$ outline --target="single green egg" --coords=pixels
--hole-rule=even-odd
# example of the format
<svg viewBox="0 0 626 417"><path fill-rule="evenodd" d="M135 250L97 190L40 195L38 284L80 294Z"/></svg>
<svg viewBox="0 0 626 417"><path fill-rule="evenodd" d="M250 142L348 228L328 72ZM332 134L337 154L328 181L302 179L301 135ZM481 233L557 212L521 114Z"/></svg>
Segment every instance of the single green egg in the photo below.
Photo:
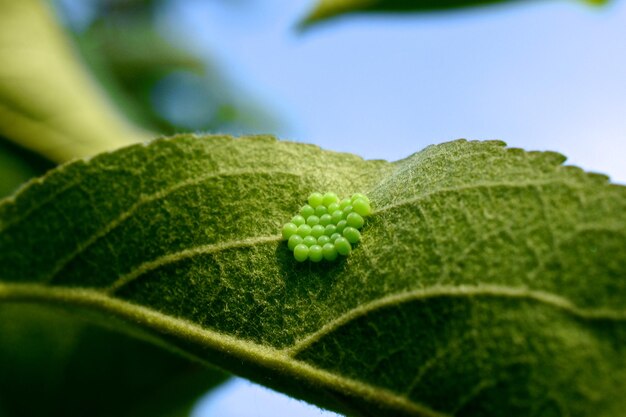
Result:
<svg viewBox="0 0 626 417"><path fill-rule="evenodd" d="M332 192L328 192L324 194L323 199L323 203L327 208L330 204L335 203L338 201L338 198L336 194Z"/></svg>
<svg viewBox="0 0 626 417"><path fill-rule="evenodd" d="M331 215L331 223L336 224L343 219L343 212L340 210L335 210Z"/></svg>
<svg viewBox="0 0 626 417"><path fill-rule="evenodd" d="M309 250L308 257L312 262L320 262L323 258L323 252L322 247L316 244L308 248L310 249Z"/></svg>
<svg viewBox="0 0 626 417"><path fill-rule="evenodd" d="M350 206L346 206L343 210L342 208L342 218L345 220L349 214L353 212L353 206L349 205Z"/></svg>
<svg viewBox="0 0 626 417"><path fill-rule="evenodd" d="M315 208L315 215L319 217L320 217L328 213L328 209L325 206L321 205Z"/></svg>
<svg viewBox="0 0 626 417"><path fill-rule="evenodd" d="M364 225L364 220L362 216L355 212L353 212L348 214L346 218L347 225L354 228L359 229Z"/></svg>
<svg viewBox="0 0 626 417"><path fill-rule="evenodd" d="M297 215L292 218L291 223L296 224L294 225L299 226L306 223L305 218L300 215Z"/></svg>
<svg viewBox="0 0 626 417"><path fill-rule="evenodd" d="M318 238L323 235L324 235L325 231L325 230L324 226L318 224L318 225L313 226L311 230L311 236L312 236L317 239Z"/></svg>
<svg viewBox="0 0 626 417"><path fill-rule="evenodd" d="M338 210L340 210L340 207L338 203L332 203L328 206L327 211L330 215L331 214Z"/></svg>
<svg viewBox="0 0 626 417"><path fill-rule="evenodd" d="M361 237L360 233L356 228L348 226L343 231L343 237L347 239L349 242L353 244L359 242Z"/></svg>
<svg viewBox="0 0 626 417"><path fill-rule="evenodd" d="M319 224L323 226L326 226L330 224L332 220L331 215L327 214L323 214L319 219Z"/></svg>
<svg viewBox="0 0 626 417"><path fill-rule="evenodd" d="M304 205L300 210L300 215L306 219L310 216L314 215L315 211L315 209L311 206L307 204L308 205Z"/></svg>
<svg viewBox="0 0 626 417"><path fill-rule="evenodd" d="M352 249L350 242L345 238L343 237L339 237L335 240L334 244L335 248L339 254L346 256L349 255Z"/></svg>
<svg viewBox="0 0 626 417"><path fill-rule="evenodd" d="M323 201L323 196L322 194L318 192L313 192L308 198L308 202L311 207L316 208L321 205L322 205Z"/></svg>
<svg viewBox="0 0 626 417"><path fill-rule="evenodd" d="M294 249L294 258L299 262L303 262L307 260L309 252L309 247L303 244L298 244Z"/></svg>
<svg viewBox="0 0 626 417"><path fill-rule="evenodd" d="M368 197L361 193L354 193L351 198L352 203L353 202L360 198L361 199L362 199L368 203L370 203L370 201Z"/></svg>
<svg viewBox="0 0 626 417"><path fill-rule="evenodd" d="M332 224L330 224L325 227L325 235L330 236L332 236L335 232L336 234L336 225Z"/></svg>
<svg viewBox="0 0 626 417"><path fill-rule="evenodd" d="M353 202L352 206L354 211L360 215L365 217L370 215L372 211L371 208L370 203L366 200L362 198L358 198Z"/></svg>
<svg viewBox="0 0 626 417"><path fill-rule="evenodd" d="M321 246L322 246L325 244L330 242L330 237L326 235L322 235L317 238L317 244Z"/></svg>
<svg viewBox="0 0 626 417"><path fill-rule="evenodd" d="M311 227L306 224L303 224L299 226L298 226L297 234L304 238L305 237L311 234Z"/></svg>
<svg viewBox="0 0 626 417"><path fill-rule="evenodd" d="M318 224L319 224L319 217L315 216L316 215L312 215L308 217L306 221L306 224L312 227Z"/></svg>
<svg viewBox="0 0 626 417"><path fill-rule="evenodd" d="M349 205L351 205L351 200L348 198L343 198L345 199L341 200L340 207L340 209L343 209Z"/></svg>
<svg viewBox="0 0 626 417"><path fill-rule="evenodd" d="M317 239L311 235L309 235L304 238L302 243L308 247L310 247L313 245L317 244Z"/></svg>
<svg viewBox="0 0 626 417"><path fill-rule="evenodd" d="M288 241L288 248L292 251L294 250L296 246L303 243L303 237L297 234L295 234L291 236Z"/></svg>
<svg viewBox="0 0 626 417"><path fill-rule="evenodd" d="M323 257L328 261L333 261L337 258L338 254L334 244L331 243L327 243L323 245L322 250Z"/></svg>
<svg viewBox="0 0 626 417"><path fill-rule="evenodd" d="M287 240L293 235L297 233L298 227L298 226L293 223L287 223L283 226L282 231L282 235L283 239Z"/></svg>
<svg viewBox="0 0 626 417"><path fill-rule="evenodd" d="M346 220L341 220L341 221L337 223L336 232L341 234L346 226L347 226L347 224Z"/></svg>

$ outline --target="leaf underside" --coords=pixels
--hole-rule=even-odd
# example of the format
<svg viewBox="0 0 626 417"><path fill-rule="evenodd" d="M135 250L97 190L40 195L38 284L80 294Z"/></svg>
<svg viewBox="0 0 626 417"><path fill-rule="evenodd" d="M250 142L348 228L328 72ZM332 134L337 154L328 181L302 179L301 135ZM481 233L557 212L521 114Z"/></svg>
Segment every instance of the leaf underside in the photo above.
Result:
<svg viewBox="0 0 626 417"><path fill-rule="evenodd" d="M85 321L114 328L200 362L211 364L319 405L354 416L501 416L620 415L626 404L622 394L626 386L626 255L626 188L608 183L606 177L563 165L562 155L505 148L503 143L457 141L429 147L399 162L372 161L266 137L243 138L178 136L65 165L24 187L17 195L0 204L0 304L5 309L43 307L79 316ZM362 191L370 197L374 211L362 230L363 240L348 257L331 264L297 264L279 235L280 225L289 220L310 192L328 190L343 196ZM0 385L0 409L13 400Z"/></svg>
<svg viewBox="0 0 626 417"><path fill-rule="evenodd" d="M105 327L91 325L63 311L46 305L1 303L0 311L0 417L26 416L175 417L187 415L190 408L201 395L225 380L226 375L171 353L154 344L110 330L111 323L103 323Z"/></svg>

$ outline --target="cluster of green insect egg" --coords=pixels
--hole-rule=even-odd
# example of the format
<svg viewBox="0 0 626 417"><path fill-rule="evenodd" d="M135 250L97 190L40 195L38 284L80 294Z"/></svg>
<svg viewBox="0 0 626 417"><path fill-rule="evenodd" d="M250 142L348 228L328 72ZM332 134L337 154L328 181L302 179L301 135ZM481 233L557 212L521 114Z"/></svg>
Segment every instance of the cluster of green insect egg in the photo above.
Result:
<svg viewBox="0 0 626 417"><path fill-rule="evenodd" d="M293 217L290 222L284 225L282 231L283 238L287 240L289 249L293 251L295 259L300 262L306 261L319 262L323 259L333 262L339 255L348 256L352 250L352 245L360 241L361 237L359 230L364 224L364 218L372 213L369 200L365 195L357 193L350 198L346 198L340 201L335 193L329 192L323 195L319 193L312 193L308 199L308 203L301 208L299 214Z"/></svg>

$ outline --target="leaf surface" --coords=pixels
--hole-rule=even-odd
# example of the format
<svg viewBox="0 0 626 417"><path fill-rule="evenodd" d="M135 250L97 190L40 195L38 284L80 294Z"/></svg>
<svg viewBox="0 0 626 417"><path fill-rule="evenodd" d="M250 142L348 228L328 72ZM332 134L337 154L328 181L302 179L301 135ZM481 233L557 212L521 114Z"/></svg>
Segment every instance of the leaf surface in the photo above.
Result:
<svg viewBox="0 0 626 417"><path fill-rule="evenodd" d="M606 177L563 165L562 155L505 148L501 142L452 142L430 147L399 162L371 161L265 137L242 138L181 136L121 150L61 166L0 205L0 305L37 305L63 309L90 322L111 327L306 400L346 414L364 416L539 416L578 415L619 416L625 407L626 363L626 188L608 183ZM375 211L362 230L363 240L350 256L332 264L298 264L278 234L282 224L290 219L310 192L327 190L343 195L364 191L370 198Z"/></svg>
<svg viewBox="0 0 626 417"><path fill-rule="evenodd" d="M492 5L523 3L517 0L318 0L315 6L301 24L304 27L326 20L346 15L364 13L374 13L439 12ZM601 5L607 3L609 0L581 0L587 3L594 5Z"/></svg>

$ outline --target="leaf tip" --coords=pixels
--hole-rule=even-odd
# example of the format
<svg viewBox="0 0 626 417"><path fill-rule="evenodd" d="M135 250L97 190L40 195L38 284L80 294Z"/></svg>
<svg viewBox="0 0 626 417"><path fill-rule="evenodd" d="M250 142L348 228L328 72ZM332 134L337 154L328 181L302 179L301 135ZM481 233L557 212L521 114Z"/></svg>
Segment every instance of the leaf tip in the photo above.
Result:
<svg viewBox="0 0 626 417"><path fill-rule="evenodd" d="M312 26L329 19L337 17L341 15L364 10L370 8L378 2L375 0L320 0L317 4L300 22L297 27L300 32L308 29Z"/></svg>

